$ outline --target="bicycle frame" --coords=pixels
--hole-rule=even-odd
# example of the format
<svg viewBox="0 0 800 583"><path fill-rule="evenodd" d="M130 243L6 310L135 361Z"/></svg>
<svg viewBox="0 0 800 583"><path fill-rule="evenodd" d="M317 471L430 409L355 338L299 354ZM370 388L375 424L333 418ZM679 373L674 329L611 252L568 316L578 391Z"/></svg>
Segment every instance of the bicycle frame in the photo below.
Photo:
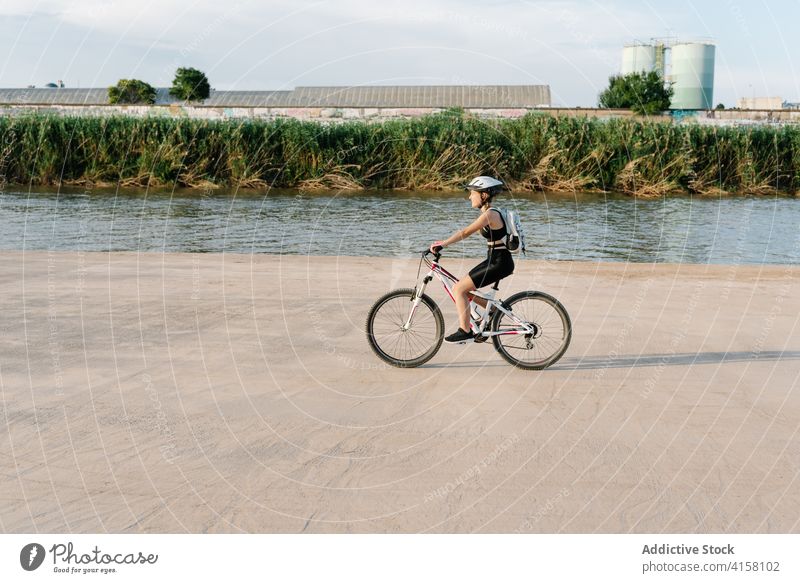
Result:
<svg viewBox="0 0 800 583"><path fill-rule="evenodd" d="M488 301L484 313L488 314L493 307L509 316L512 322L520 327L518 328L494 332L486 329L489 323L486 318L482 319L481 325L477 326L473 308L476 304L471 298L470 303L470 324L474 333L486 338L503 335L515 335L536 334L533 326L521 320L503 306L502 302L494 299L496 285L490 294L480 292L476 290L469 292L473 297L478 296ZM424 256L424 260L431 270L422 278L422 286L418 281L415 287L415 293L408 319L403 327L404 331L409 329L415 312L420 302L428 283L436 278L441 282L448 296L455 302L455 298L453 294L453 287L459 280L438 263L438 253L436 259L430 260Z"/></svg>

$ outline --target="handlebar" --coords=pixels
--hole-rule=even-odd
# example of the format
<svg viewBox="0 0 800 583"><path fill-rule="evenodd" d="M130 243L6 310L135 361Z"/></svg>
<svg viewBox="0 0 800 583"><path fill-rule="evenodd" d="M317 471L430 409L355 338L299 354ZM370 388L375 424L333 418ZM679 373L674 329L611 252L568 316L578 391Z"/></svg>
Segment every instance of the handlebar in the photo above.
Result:
<svg viewBox="0 0 800 583"><path fill-rule="evenodd" d="M439 246L435 247L436 251L431 251L429 247L422 252L422 256L425 257L432 254L435 257L436 261L440 261L442 248L444 247Z"/></svg>

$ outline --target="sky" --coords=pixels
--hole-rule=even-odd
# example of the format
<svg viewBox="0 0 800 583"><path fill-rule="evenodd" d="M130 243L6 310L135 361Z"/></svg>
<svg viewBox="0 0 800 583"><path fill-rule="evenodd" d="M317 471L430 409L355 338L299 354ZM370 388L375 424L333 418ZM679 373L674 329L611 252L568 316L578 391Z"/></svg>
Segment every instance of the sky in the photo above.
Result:
<svg viewBox="0 0 800 583"><path fill-rule="evenodd" d="M717 44L714 100L733 107L738 97L779 96L788 101L800 101L800 37L795 30L800 19L800 0L641 1L621 0L574 1L416 0L369 2L362 0L196 0L0 0L0 87L24 87L62 80L67 87L107 87L121 78L139 78L155 86L170 86L176 67L191 66L205 71L214 89L289 89L302 85L549 84L553 106L593 107L609 76L618 72L624 43L668 36L684 39L710 38Z"/></svg>

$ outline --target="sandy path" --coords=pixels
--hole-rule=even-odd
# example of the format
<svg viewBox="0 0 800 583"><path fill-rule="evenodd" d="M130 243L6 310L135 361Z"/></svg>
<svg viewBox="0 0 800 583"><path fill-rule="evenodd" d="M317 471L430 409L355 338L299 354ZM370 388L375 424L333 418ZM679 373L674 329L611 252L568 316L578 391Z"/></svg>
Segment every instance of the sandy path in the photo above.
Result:
<svg viewBox="0 0 800 583"><path fill-rule="evenodd" d="M417 261L368 258L169 254L6 252L0 252L0 333L0 529L4 532L476 532L800 532L800 326L800 268L521 262L502 295L533 287L558 296L570 311L575 327L571 349L558 365L541 373L510 368L489 345L446 347L425 367L408 371L384 367L365 344L362 322L372 301L390 288L413 285ZM448 331L456 324L452 305L438 288L431 293L444 310ZM452 261L447 265L460 274L471 264Z"/></svg>

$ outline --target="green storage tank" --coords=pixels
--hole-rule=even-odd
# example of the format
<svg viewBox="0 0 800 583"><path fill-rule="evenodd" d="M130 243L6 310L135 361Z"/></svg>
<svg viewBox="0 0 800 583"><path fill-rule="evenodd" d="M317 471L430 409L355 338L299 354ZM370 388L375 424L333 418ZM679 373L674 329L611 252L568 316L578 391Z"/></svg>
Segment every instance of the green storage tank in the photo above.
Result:
<svg viewBox="0 0 800 583"><path fill-rule="evenodd" d="M713 96L715 57L715 46L708 42L675 43L671 48L671 73L668 79L673 82L674 95L672 101L671 110L700 110L713 108Z"/></svg>

